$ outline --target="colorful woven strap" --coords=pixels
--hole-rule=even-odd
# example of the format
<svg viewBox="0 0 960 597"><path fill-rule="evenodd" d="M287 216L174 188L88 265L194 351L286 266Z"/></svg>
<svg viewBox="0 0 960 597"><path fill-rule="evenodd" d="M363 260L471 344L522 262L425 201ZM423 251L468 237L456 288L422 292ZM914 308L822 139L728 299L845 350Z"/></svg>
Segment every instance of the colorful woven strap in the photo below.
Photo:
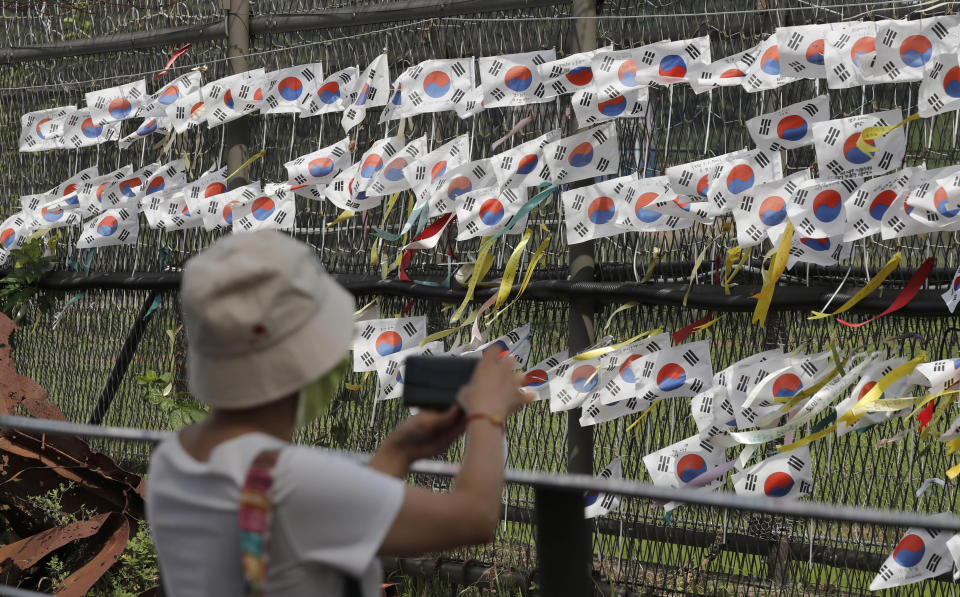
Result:
<svg viewBox="0 0 960 597"><path fill-rule="evenodd" d="M280 454L280 450L264 450L255 457L247 474L239 499L239 519L242 562L244 575L245 595L253 597L262 597L267 573L272 504L269 492L273 483L272 473Z"/></svg>

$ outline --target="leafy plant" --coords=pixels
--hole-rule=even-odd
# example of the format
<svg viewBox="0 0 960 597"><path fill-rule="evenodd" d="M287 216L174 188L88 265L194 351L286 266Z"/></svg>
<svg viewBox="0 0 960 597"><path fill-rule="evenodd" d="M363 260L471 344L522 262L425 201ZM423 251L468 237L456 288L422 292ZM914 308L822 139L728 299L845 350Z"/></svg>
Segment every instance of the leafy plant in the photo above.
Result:
<svg viewBox="0 0 960 597"><path fill-rule="evenodd" d="M28 496L24 498L41 514L48 523L58 526L63 526L77 521L91 518L96 513L82 505L79 517L77 514L64 511L62 504L63 495L78 485L74 482L60 483L57 487L39 495Z"/></svg>
<svg viewBox="0 0 960 597"><path fill-rule="evenodd" d="M57 263L56 251L59 235L55 234L46 239L43 230L30 236L20 248L11 251L13 265L9 272L0 280L0 309L15 321L20 322L29 305L33 304L39 312L45 313L54 307L62 293L38 288L38 281Z"/></svg>
<svg viewBox="0 0 960 597"><path fill-rule="evenodd" d="M149 527L145 521L139 521L137 533L129 539L124 551L117 563L88 594L93 595L108 595L114 597L135 597L148 589L157 586L159 582L159 571L156 553Z"/></svg>
<svg viewBox="0 0 960 597"><path fill-rule="evenodd" d="M201 420L207 412L204 406L192 398L188 392L178 391L174 388L176 371L176 360L175 355L176 337L183 326L174 330L167 330L168 341L168 367L166 371L160 372L150 369L143 375L135 377L137 384L144 392L144 398L166 415L170 427L175 430Z"/></svg>

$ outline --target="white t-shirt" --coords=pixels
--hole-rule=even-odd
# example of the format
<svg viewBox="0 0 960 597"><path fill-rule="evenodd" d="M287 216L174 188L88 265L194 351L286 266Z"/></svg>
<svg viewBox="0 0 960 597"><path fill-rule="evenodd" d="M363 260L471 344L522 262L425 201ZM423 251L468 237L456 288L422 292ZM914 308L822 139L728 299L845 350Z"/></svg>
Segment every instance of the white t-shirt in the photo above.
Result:
<svg viewBox="0 0 960 597"><path fill-rule="evenodd" d="M379 596L382 572L376 555L404 499L404 482L358 464L307 447L291 445L262 433L249 433L217 445L207 462L198 462L185 452L176 437L163 442L153 453L149 467L147 490L147 515L155 540L165 594L171 597L236 597L244 594L238 521L239 493L253 458L264 449L284 448L273 471L274 483L270 493L273 501L266 597L319 595L337 597L343 596L343 572L361 580L364 597Z"/></svg>

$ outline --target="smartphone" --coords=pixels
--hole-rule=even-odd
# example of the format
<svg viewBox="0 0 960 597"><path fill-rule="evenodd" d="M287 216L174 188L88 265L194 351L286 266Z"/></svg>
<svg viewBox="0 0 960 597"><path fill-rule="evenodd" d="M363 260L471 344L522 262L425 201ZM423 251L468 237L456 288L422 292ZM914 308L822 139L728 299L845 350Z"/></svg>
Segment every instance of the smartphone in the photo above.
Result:
<svg viewBox="0 0 960 597"><path fill-rule="evenodd" d="M469 382L478 363L479 358L447 356L411 356L406 359L403 388L403 399L406 406L424 409L445 410L456 403L456 397L460 388Z"/></svg>

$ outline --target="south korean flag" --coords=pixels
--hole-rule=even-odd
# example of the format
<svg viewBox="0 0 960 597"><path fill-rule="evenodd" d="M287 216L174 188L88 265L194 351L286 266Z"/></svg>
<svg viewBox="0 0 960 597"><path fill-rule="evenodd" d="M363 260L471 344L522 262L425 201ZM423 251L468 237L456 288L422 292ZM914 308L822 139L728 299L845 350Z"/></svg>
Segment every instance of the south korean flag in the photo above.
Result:
<svg viewBox="0 0 960 597"><path fill-rule="evenodd" d="M374 188L374 181L378 179L382 172L386 172L385 166L392 163L394 167L390 172L392 177L402 177L402 165L394 164L394 159L404 147L404 137L391 137L375 141L362 156L359 162L354 182L351 186L351 190L354 200L358 199L361 194L367 197L382 196L382 184Z"/></svg>
<svg viewBox="0 0 960 597"><path fill-rule="evenodd" d="M700 476L725 463L725 451L713 445L706 436L696 435L687 438L644 456L642 460L650 476L652 482L656 487L679 489L686 488ZM714 490L725 483L724 474L706 484L694 483L694 487L704 486Z"/></svg>
<svg viewBox="0 0 960 597"><path fill-rule="evenodd" d="M909 211L909 216L928 228L940 230L955 230L960 228L960 218L957 217L960 212L960 166L949 166L943 168L927 171L917 185L906 198L906 207Z"/></svg>
<svg viewBox="0 0 960 597"><path fill-rule="evenodd" d="M697 215L692 208L692 204L683 197L675 194L666 176L647 178L638 178L636 174L606 182L618 182L611 187L617 198L622 200L628 215L625 222L627 228L643 232L654 232L678 230L689 228ZM624 184L627 188L621 189L618 184Z"/></svg>
<svg viewBox="0 0 960 597"><path fill-rule="evenodd" d="M166 108L165 114L172 128L180 135L190 128L198 126L207 120L207 107L202 90L181 96Z"/></svg>
<svg viewBox="0 0 960 597"><path fill-rule="evenodd" d="M466 163L455 168L448 169L444 175L439 177L431 185L428 213L430 217L456 212L460 196L473 190L495 186L497 181L495 172L496 168L491 159L487 158Z"/></svg>
<svg viewBox="0 0 960 597"><path fill-rule="evenodd" d="M881 232L882 223L888 211L898 199L902 201L914 186L917 172L915 168L907 168L900 171L867 180L857 188L845 203L847 224L843 238L844 242L852 242Z"/></svg>
<svg viewBox="0 0 960 597"><path fill-rule="evenodd" d="M634 176L627 176L565 191L561 194L568 244L576 244L590 240L623 234L634 229L632 221L633 215L623 197L627 192L634 192L631 187L635 181Z"/></svg>
<svg viewBox="0 0 960 597"><path fill-rule="evenodd" d="M736 411L736 425L738 429L748 429L756 426L765 427L781 416L784 402L796 396L806 387L812 386L829 372L830 352L811 355L801 355L794 357L775 356L755 361L738 369L735 388L729 390L732 403L740 405Z"/></svg>
<svg viewBox="0 0 960 597"><path fill-rule="evenodd" d="M699 432L710 436L717 435L736 426L735 412L739 407L729 398L729 392L725 386L716 385L694 396L691 400L691 412Z"/></svg>
<svg viewBox="0 0 960 597"><path fill-rule="evenodd" d="M617 118L642 118L646 116L649 99L649 91L647 86L643 86L634 91L604 99L599 96L593 87L582 90L574 94L571 101L580 128Z"/></svg>
<svg viewBox="0 0 960 597"><path fill-rule="evenodd" d="M836 431L837 435L844 435L852 431L863 429L872 425L885 422L897 415L894 411L867 412L852 426L841 420L846 413L870 392L882 378L897 367L906 363L908 359L901 357L896 357L869 365L846 399L837 404L835 408L837 415L838 422ZM889 386L880 396L880 400L888 398L900 398L906 394L907 384L907 377L902 377Z"/></svg>
<svg viewBox="0 0 960 597"><path fill-rule="evenodd" d="M79 199L77 196L85 184L91 181L98 176L98 168L95 166L81 170L46 193L59 197L65 197L72 196L77 200L67 203L74 207L79 207ZM124 167L128 174L133 171L131 166Z"/></svg>
<svg viewBox="0 0 960 597"><path fill-rule="evenodd" d="M759 46L749 50L719 59L708 64L696 64L689 69L688 82L695 93L700 94L718 87L738 86L742 84L746 77L745 71L758 57Z"/></svg>
<svg viewBox="0 0 960 597"><path fill-rule="evenodd" d="M830 89L848 88L872 83L873 65L876 55L876 37L879 23L873 20L864 22L856 22L838 23L828 30L825 40L824 58L827 83Z"/></svg>
<svg viewBox="0 0 960 597"><path fill-rule="evenodd" d="M756 185L782 179L782 166L779 152L769 152L762 149L753 149L745 152L741 155L722 164L711 175L710 185L707 190L707 198L719 214L729 214L742 195L748 192Z"/></svg>
<svg viewBox="0 0 960 597"><path fill-rule="evenodd" d="M550 170L551 183L564 184L584 179L616 173L619 168L619 150L616 126L613 122L547 144L544 148L544 158Z"/></svg>
<svg viewBox="0 0 960 597"><path fill-rule="evenodd" d="M483 356L490 352L496 354L499 361L511 355L516 361L515 369L525 369L528 364L531 347L531 340L530 325L526 324L513 330L502 336L481 345L475 349L461 352L461 356Z"/></svg>
<svg viewBox="0 0 960 597"><path fill-rule="evenodd" d="M788 207L791 203L793 196L803 184L810 180L809 170L804 170L782 179L756 186L743 194L733 205L733 214L736 225L738 245L743 248L756 246L762 243L765 238L769 238L775 244L779 241L788 221Z"/></svg>
<svg viewBox="0 0 960 597"><path fill-rule="evenodd" d="M349 105L350 94L356 86L359 74L358 67L352 66L336 72L324 79L317 87L314 93L301 96L302 105L300 114L301 118L342 111Z"/></svg>
<svg viewBox="0 0 960 597"><path fill-rule="evenodd" d="M797 234L793 237L787 263L787 270L792 269L798 262L821 265L832 265L850 258L853 247L852 243L843 243L843 235L839 234L834 236L808 237Z"/></svg>
<svg viewBox="0 0 960 597"><path fill-rule="evenodd" d="M107 89L86 93L85 97L90 116L96 125L115 123L136 117L139 110L147 98L145 79Z"/></svg>
<svg viewBox="0 0 960 597"><path fill-rule="evenodd" d="M590 51L573 54L538 66L538 70L542 81L546 84L552 96L556 96L575 93L591 86L594 80L591 65L593 58L601 52L608 52L612 50L612 46L605 47Z"/></svg>
<svg viewBox="0 0 960 597"><path fill-rule="evenodd" d="M350 141L348 136L336 143L313 152L306 154L284 164L288 176L287 180L294 188L294 192L318 200L323 198L322 186L332 181L342 170L350 165L351 156L349 147Z"/></svg>
<svg viewBox="0 0 960 597"><path fill-rule="evenodd" d="M394 93L380 121L402 118L424 113L431 113L454 110L474 88L474 58L428 60L409 68L400 75L394 83Z"/></svg>
<svg viewBox="0 0 960 597"><path fill-rule="evenodd" d="M401 351L416 347L426 336L427 325L425 316L368 320L355 322L355 333L352 346L354 372L377 371L395 355Z"/></svg>
<svg viewBox="0 0 960 597"><path fill-rule="evenodd" d="M157 165L153 167L151 172L143 177L144 181L137 193L135 198L142 202L149 198L150 196L160 192L169 191L185 186L187 182L186 178L185 163L183 159L175 160L163 165Z"/></svg>
<svg viewBox="0 0 960 597"><path fill-rule="evenodd" d="M653 353L669 348L671 344L670 334L662 333L652 337L639 340L601 356L598 365L600 369L600 379L597 388L585 399L585 404L597 402L604 404L612 404L620 401L635 394L638 377L632 366L635 361Z"/></svg>
<svg viewBox="0 0 960 597"><path fill-rule="evenodd" d="M378 371L378 385L376 397L377 401L393 399L402 397L404 388L405 370L406 360L411 356L438 356L444 354L444 346L442 341L435 341L426 344L422 347L418 346L403 350L390 356Z"/></svg>
<svg viewBox="0 0 960 597"><path fill-rule="evenodd" d="M156 118L148 118L142 122L140 126L132 133L123 138L118 141L119 146L122 150L127 148L137 141L145 138L155 133L159 133L164 135L170 132L171 126L166 117L160 117Z"/></svg>
<svg viewBox="0 0 960 597"><path fill-rule="evenodd" d="M200 211L200 201L207 198L226 192L228 190L226 177L228 173L226 167L218 168L214 165L212 168L200 175L198 179L189 183L185 191L185 196L188 209L191 213Z"/></svg>
<svg viewBox="0 0 960 597"><path fill-rule="evenodd" d="M955 311L957 304L960 303L960 268L958 268L953 277L946 292L941 295L951 314Z"/></svg>
<svg viewBox="0 0 960 597"><path fill-rule="evenodd" d="M145 99L142 106L135 116L146 119L163 117L167 115L167 109L181 99L189 95L199 92L202 86L202 73L198 71L190 71L164 86L158 91Z"/></svg>
<svg viewBox="0 0 960 597"><path fill-rule="evenodd" d="M377 174L374 180L365 191L369 194L387 195L412 188L411 181L406 178L406 173L410 170L410 166L416 164L419 159L427 154L426 136L422 136L404 145L394 156L386 160L386 165Z"/></svg>
<svg viewBox="0 0 960 597"><path fill-rule="evenodd" d="M498 187L490 187L463 194L456 202L457 226L458 232L456 240L460 241L483 236L491 236L503 230L512 220L526 201L526 193L521 190L508 188L502 190ZM526 221L524 217L507 230L506 234L519 234L524 232Z"/></svg>
<svg viewBox="0 0 960 597"><path fill-rule="evenodd" d="M409 164L404 171L404 178L408 181L415 192L419 201L427 201L430 197L434 185L445 176L448 170L452 170L470 161L470 137L468 133L457 137L430 152L425 156L413 163Z"/></svg>
<svg viewBox="0 0 960 597"><path fill-rule="evenodd" d="M186 195L187 189L181 188L170 192L154 194L147 200L141 203L142 210L151 229L159 229L168 231L192 229L203 225L203 217L198 212L191 212L187 204Z"/></svg>
<svg viewBox="0 0 960 597"><path fill-rule="evenodd" d="M96 215L115 205L111 204L104 204L103 200L105 191L115 185L130 179L133 173L132 165L127 165L117 170L104 175L97 176L94 169L94 177L85 179L82 183L77 184L73 183L66 188L71 192L66 198L69 205L71 197L76 203L73 204L81 213L84 218ZM133 198L129 197L122 200L127 201ZM111 194L111 201L115 199Z"/></svg>
<svg viewBox="0 0 960 597"><path fill-rule="evenodd" d="M823 95L811 100L797 103L777 111L752 118L746 122L747 129L756 145L774 152L814 144L812 124L829 120L829 96Z"/></svg>
<svg viewBox="0 0 960 597"><path fill-rule="evenodd" d="M80 212L66 205L67 197L57 197L47 194L40 194L21 197L25 219L33 220L38 229L51 229L79 225L81 221Z"/></svg>
<svg viewBox="0 0 960 597"><path fill-rule="evenodd" d="M535 394L537 400L550 399L549 382L555 370L560 364L568 359L568 351L562 351L544 359L531 367L525 372L523 389Z"/></svg>
<svg viewBox="0 0 960 597"><path fill-rule="evenodd" d="M19 139L19 151L24 152L44 151L60 147L60 138L64 130L65 122L68 115L76 111L76 106L62 106L54 108L25 113L21 118L21 127Z"/></svg>
<svg viewBox="0 0 960 597"><path fill-rule="evenodd" d="M829 237L842 236L847 228L847 220L844 205L864 181L857 179L829 180L812 179L801 183L798 190L793 193L787 205L787 215L800 237Z"/></svg>
<svg viewBox="0 0 960 597"><path fill-rule="evenodd" d="M203 86L201 92L208 127L216 127L257 111L260 105L265 75L263 68L236 74L214 81ZM189 114L193 113L193 106Z"/></svg>
<svg viewBox="0 0 960 597"><path fill-rule="evenodd" d="M666 169L666 174L676 194L702 198L706 199L711 181L711 175L715 176L717 171L725 164L734 160L742 159L748 156L748 150L741 150L726 154L675 166L670 167Z"/></svg>
<svg viewBox="0 0 960 597"><path fill-rule="evenodd" d="M252 201L236 206L233 216L233 233L254 232L260 230L291 230L294 226L296 214L296 203L295 196L287 185L269 184L264 187L263 194Z"/></svg>
<svg viewBox="0 0 960 597"><path fill-rule="evenodd" d="M341 120L341 124L344 130L348 132L363 120L368 108L387 105L390 88L390 78L386 52L373 60L360 75L354 88L350 94L350 99Z"/></svg>
<svg viewBox="0 0 960 597"><path fill-rule="evenodd" d="M560 130L553 130L543 135L521 144L492 157L491 161L496 167L495 173L497 177L499 186L503 188L522 188L539 185L550 180L550 172L544 157L544 146L560 139Z"/></svg>
<svg viewBox="0 0 960 597"><path fill-rule="evenodd" d="M219 230L233 230L234 210L239 206L251 202L261 195L261 186L259 181L253 183L222 193L210 196L200 200L198 210L203 220L204 229L208 231Z"/></svg>
<svg viewBox="0 0 960 597"><path fill-rule="evenodd" d="M929 177L929 172L922 166L904 169L903 173L912 172L912 179L903 192L899 193L882 215L883 220L881 224L881 238L885 240L896 238L901 238L925 233L931 231L932 227L927 225L924 220L912 217L915 209L910 203L912 195L919 190L919 186Z"/></svg>
<svg viewBox="0 0 960 597"><path fill-rule="evenodd" d="M483 100L483 87L476 86L466 94L463 100L455 105L454 109L461 120L467 119L475 115L484 109Z"/></svg>
<svg viewBox="0 0 960 597"><path fill-rule="evenodd" d="M908 383L924 386L930 394L938 394L947 390L954 389L960 384L960 357L919 364L908 379Z"/></svg>
<svg viewBox="0 0 960 597"><path fill-rule="evenodd" d="M643 82L654 82L664 85L670 85L688 80L689 70L695 66L704 67L711 63L710 41L708 35L694 39L675 41L662 41L640 47L633 50L637 68L637 77Z"/></svg>
<svg viewBox="0 0 960 597"><path fill-rule="evenodd" d="M585 507L584 518L591 519L604 516L618 509L622 500L620 495L592 490L586 492L584 497ZM603 480L613 479L618 480L622 480L622 466L621 459L618 455L600 473L597 478Z"/></svg>
<svg viewBox="0 0 960 597"><path fill-rule="evenodd" d="M776 32L776 37L782 73L786 76L794 78L815 79L821 79L826 78L825 55L826 37L833 24L816 24L787 27L777 27Z"/></svg>
<svg viewBox="0 0 960 597"><path fill-rule="evenodd" d="M557 412L571 410L578 407L600 386L601 372L601 360L599 356L588 359L579 359L575 356L559 364L553 371L548 380L551 412Z"/></svg>
<svg viewBox="0 0 960 597"><path fill-rule="evenodd" d="M901 20L888 20L878 28L876 43L877 56L872 67L875 79L885 82L909 82L922 80L932 57L951 53L955 57L958 50L958 25L960 21L956 16L919 19L911 21Z"/></svg>
<svg viewBox="0 0 960 597"><path fill-rule="evenodd" d="M919 89L918 110L920 116L925 118L947 112L960 110L960 64L957 53L950 53L934 56L926 73L923 78Z"/></svg>
<svg viewBox="0 0 960 597"><path fill-rule="evenodd" d="M119 140L120 134L120 122L115 122L98 125L88 110L77 110L67 115L64 120L63 131L59 139L59 147L71 149L98 145L107 142Z"/></svg>
<svg viewBox="0 0 960 597"><path fill-rule="evenodd" d="M603 404L599 393L592 393L589 400L585 401L582 406L582 412L579 422L582 428L614 420L632 414L643 412L651 406L651 402L634 394L617 401L607 404Z"/></svg>
<svg viewBox="0 0 960 597"><path fill-rule="evenodd" d="M777 36L773 34L760 44L758 50L758 57L746 70L746 77L742 83L742 87L747 91L753 93L758 91L774 89L797 79L782 73Z"/></svg>
<svg viewBox="0 0 960 597"><path fill-rule="evenodd" d="M20 210L9 217L0 224L0 245L4 251L8 252L21 248L26 239L40 228L41 224L37 220ZM9 258L9 255L4 255L0 260L5 262Z"/></svg>
<svg viewBox="0 0 960 597"><path fill-rule="evenodd" d="M763 496L774 498L782 498L799 499L812 493L813 481L810 459L809 446L804 447L770 457L733 475L732 479L736 495Z"/></svg>
<svg viewBox="0 0 960 597"><path fill-rule="evenodd" d="M898 109L823 122L813 123L813 134L821 178L853 178L873 176L885 173L900 167L904 159L906 143L904 127L899 127L878 138L865 142L872 149L866 152L859 144L861 132L868 127L877 127L898 125L902 120L902 112Z"/></svg>
<svg viewBox="0 0 960 597"><path fill-rule="evenodd" d="M594 78L593 88L599 102L611 100L619 96L633 97L642 89L648 86L649 80L642 77L640 73L643 63L639 61L636 48L617 51L599 52L592 59L591 67Z"/></svg>
<svg viewBox="0 0 960 597"><path fill-rule="evenodd" d="M300 114L303 110L303 102L304 98L316 95L320 85L323 80L321 63L310 63L278 70L265 75L265 91L260 110L262 114L289 113Z"/></svg>
<svg viewBox="0 0 960 597"><path fill-rule="evenodd" d="M916 528L910 528L898 542L892 553L884 562L868 589L872 591L907 585L936 577L949 573L953 567L953 561L946 542L954 536L953 532ZM944 512L931 517L938 520L948 521L953 519L952 512Z"/></svg>
<svg viewBox="0 0 960 597"><path fill-rule="evenodd" d="M148 182L160 168L160 164L157 162L147 165L134 172L128 177L120 180L110 179L105 187L102 182L96 187L97 200L102 209L108 209L122 206L133 203L135 207L139 197L143 195L142 191Z"/></svg>
<svg viewBox="0 0 960 597"><path fill-rule="evenodd" d="M332 182L323 188L324 198L343 210L347 210L360 213L381 206L383 202L383 196L377 195L369 195L365 192L358 189L360 174L360 162L346 168L335 177Z"/></svg>
<svg viewBox="0 0 960 597"><path fill-rule="evenodd" d="M539 68L542 65L556 60L556 53L554 49L524 53L480 58L478 62L483 96L483 107L487 109L497 107L543 103L553 98L555 94L549 93Z"/></svg>
<svg viewBox="0 0 960 597"><path fill-rule="evenodd" d="M692 397L711 386L713 375L710 354L709 341L700 341L681 345L655 352L634 362L631 366L637 379L636 392L641 399L652 403L662 399L678 397Z"/></svg>
<svg viewBox="0 0 960 597"><path fill-rule="evenodd" d="M118 245L137 244L139 229L139 209L135 203L119 208L109 209L84 223L76 248L80 249Z"/></svg>
<svg viewBox="0 0 960 597"><path fill-rule="evenodd" d="M780 363L786 359L784 354L779 348L751 355L718 372L714 378L715 387L723 387L726 391L713 396L708 392L699 394L691 400L691 409L699 430L704 434L715 425L722 428L752 428L756 421L769 410L756 411L743 408L746 402L759 382L763 381L771 371L782 367L771 363ZM769 396L758 396L753 398L755 404L760 402L766 410L775 405Z"/></svg>

